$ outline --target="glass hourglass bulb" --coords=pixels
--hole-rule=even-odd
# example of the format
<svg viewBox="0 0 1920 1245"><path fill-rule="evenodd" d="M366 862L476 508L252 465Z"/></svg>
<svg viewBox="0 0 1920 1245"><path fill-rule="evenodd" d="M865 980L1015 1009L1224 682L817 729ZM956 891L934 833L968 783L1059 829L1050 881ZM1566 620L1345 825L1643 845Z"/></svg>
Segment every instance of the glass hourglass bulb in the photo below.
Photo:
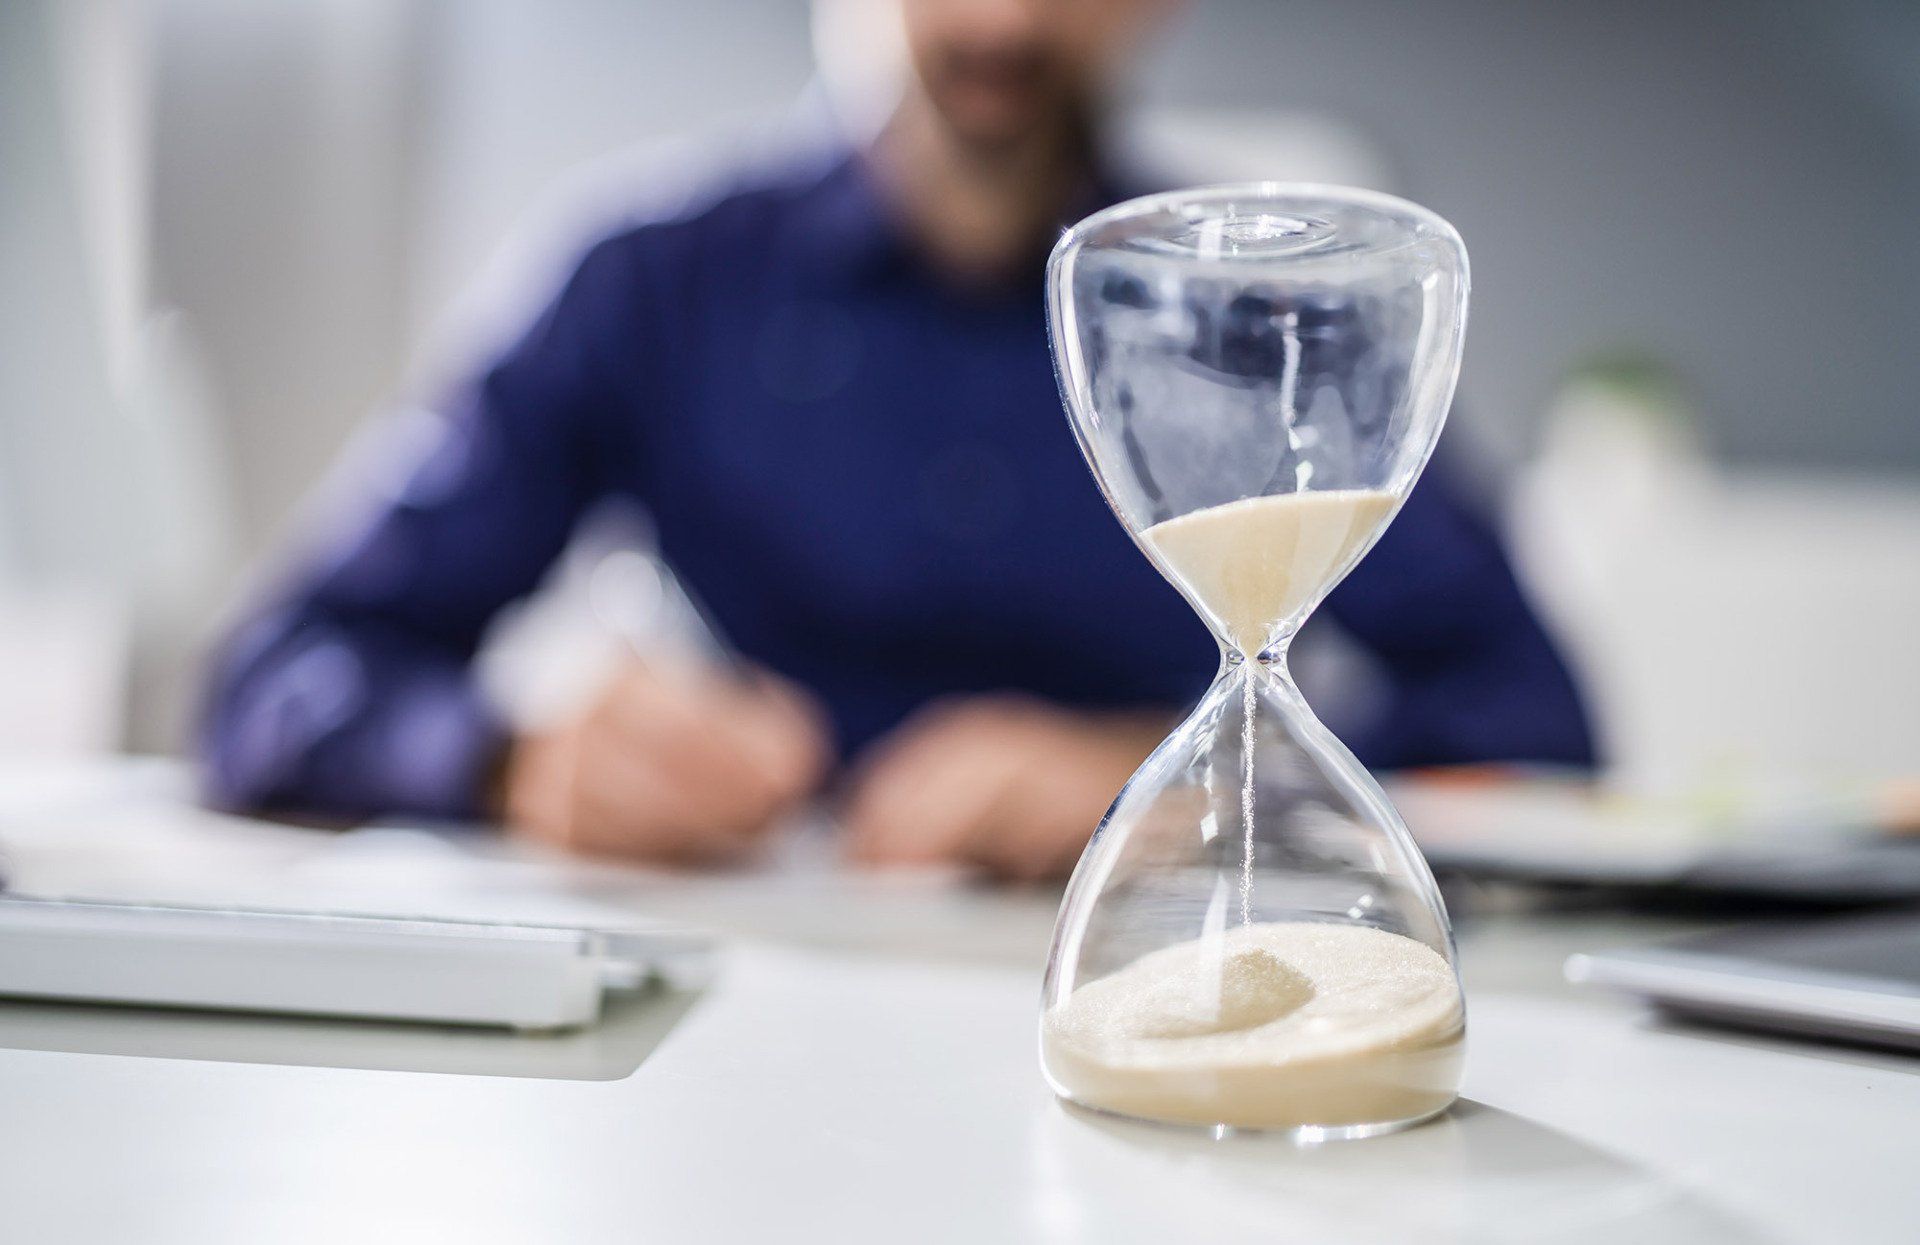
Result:
<svg viewBox="0 0 1920 1245"><path fill-rule="evenodd" d="M1430 456L1451 399L1461 351L1468 285L1465 251L1451 226L1422 207L1366 191L1272 183L1169 193L1131 201L1090 217L1064 235L1049 264L1050 327L1064 401L1093 475L1124 526L1211 628L1223 651L1220 672L1195 709L1127 783L1090 841L1064 897L1049 958L1040 1028L1043 1072L1062 1098L1107 1112L1212 1129L1282 1130L1304 1139L1368 1136L1410 1125L1444 1110L1458 1093L1465 1015L1447 917L1429 869L1377 783L1311 712L1287 674L1286 649L1303 621L1388 525Z"/></svg>

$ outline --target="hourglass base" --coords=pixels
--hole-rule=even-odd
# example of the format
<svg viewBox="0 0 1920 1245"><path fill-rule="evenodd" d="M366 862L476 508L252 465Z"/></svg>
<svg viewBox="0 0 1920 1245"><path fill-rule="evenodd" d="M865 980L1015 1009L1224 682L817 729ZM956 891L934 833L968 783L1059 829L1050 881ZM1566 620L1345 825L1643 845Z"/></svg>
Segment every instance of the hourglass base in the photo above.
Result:
<svg viewBox="0 0 1920 1245"><path fill-rule="evenodd" d="M1305 1146L1386 1136L1412 1129L1444 1115L1458 1099L1455 1095L1424 1113L1400 1119L1338 1125L1247 1126L1188 1122L1138 1115L1082 1101L1056 1083L1048 1076L1048 1081L1057 1098L1072 1110L1110 1119L1148 1126L1174 1133L1223 1140L1234 1138L1258 1138Z"/></svg>

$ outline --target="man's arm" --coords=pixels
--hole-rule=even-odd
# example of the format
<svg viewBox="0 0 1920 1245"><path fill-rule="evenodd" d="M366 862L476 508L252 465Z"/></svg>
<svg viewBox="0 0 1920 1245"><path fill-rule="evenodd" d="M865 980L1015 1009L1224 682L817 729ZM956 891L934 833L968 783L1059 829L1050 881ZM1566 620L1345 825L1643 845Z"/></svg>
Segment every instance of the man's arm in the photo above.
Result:
<svg viewBox="0 0 1920 1245"><path fill-rule="evenodd" d="M390 449L415 464L378 464L355 454L352 467L383 467L396 477L385 489L369 478L345 482L360 502L351 523L321 534L320 546L217 652L200 729L208 796L220 806L350 816L389 812L458 817L479 814L485 776L497 758L504 735L469 679L468 665L488 623L501 606L531 590L562 547L581 512L605 487L606 436L625 398L599 344L632 313L633 279L610 243L590 252L554 303L509 351L437 413L416 415Z"/></svg>
<svg viewBox="0 0 1920 1245"><path fill-rule="evenodd" d="M1367 765L1387 767L1526 761L1592 766L1597 759L1586 713L1566 665L1522 594L1495 532L1461 502L1442 462L1431 466L1386 534L1327 602L1328 613L1381 660L1389 677L1392 697L1377 722L1348 741Z"/></svg>

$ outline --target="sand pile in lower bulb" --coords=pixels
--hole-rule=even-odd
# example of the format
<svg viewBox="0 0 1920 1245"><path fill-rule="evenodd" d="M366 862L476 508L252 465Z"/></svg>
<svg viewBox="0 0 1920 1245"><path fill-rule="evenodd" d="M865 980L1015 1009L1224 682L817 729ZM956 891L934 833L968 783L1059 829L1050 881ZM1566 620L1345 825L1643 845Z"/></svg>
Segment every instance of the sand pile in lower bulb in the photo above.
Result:
<svg viewBox="0 0 1920 1245"><path fill-rule="evenodd" d="M1464 1025L1456 979L1444 957L1411 938L1364 926L1290 922L1248 925L1211 938L1165 948L1076 990L1044 1018L1042 1054L1053 1080L1076 1101L1125 1114L1177 1122L1266 1129L1382 1123L1419 1118L1444 1108L1457 1092Z"/></svg>

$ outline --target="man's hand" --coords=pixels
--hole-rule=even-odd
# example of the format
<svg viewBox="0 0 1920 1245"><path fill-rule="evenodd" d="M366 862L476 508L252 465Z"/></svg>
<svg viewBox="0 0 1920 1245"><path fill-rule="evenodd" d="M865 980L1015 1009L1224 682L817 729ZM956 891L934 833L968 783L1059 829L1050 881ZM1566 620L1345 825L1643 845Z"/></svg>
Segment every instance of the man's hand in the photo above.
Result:
<svg viewBox="0 0 1920 1245"><path fill-rule="evenodd" d="M830 748L820 716L798 689L766 673L744 677L717 672L635 666L622 673L584 715L556 730L515 741L505 762L501 803L505 819L514 830L570 850L681 864L710 863L736 856L772 824L815 790L830 760Z"/></svg>
<svg viewBox="0 0 1920 1245"><path fill-rule="evenodd" d="M1068 873L1115 795L1164 734L1168 721L1159 715L1078 713L1025 697L997 696L938 703L918 713L861 762L845 814L852 856L869 864L894 865L958 862L1011 880L1036 881Z"/></svg>

